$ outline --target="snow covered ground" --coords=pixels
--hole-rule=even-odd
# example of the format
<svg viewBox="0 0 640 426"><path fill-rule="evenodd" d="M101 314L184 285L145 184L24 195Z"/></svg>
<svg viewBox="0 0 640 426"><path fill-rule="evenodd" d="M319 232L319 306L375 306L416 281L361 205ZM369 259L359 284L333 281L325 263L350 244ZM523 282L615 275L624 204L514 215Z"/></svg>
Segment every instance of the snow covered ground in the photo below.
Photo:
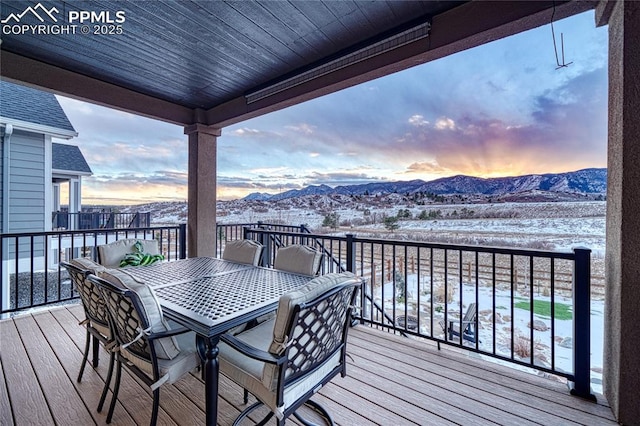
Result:
<svg viewBox="0 0 640 426"><path fill-rule="evenodd" d="M495 339L497 353L506 357L511 357L511 328L513 319L514 345L522 347L521 356L515 355L515 359L530 363L530 310L514 306L518 302L523 301L529 304L529 298L516 294L513 305L509 291L497 290L495 297L495 312L492 287L480 287L478 291L479 349L492 352L493 340L493 322L495 317L496 327ZM572 371L573 359L572 345L573 327L573 319L555 319L552 330L551 317L534 313L534 364L550 368L553 356L555 368L568 372ZM604 304L602 300L596 300L591 303L591 383L593 392L602 393L603 329L603 314ZM430 334L429 304L431 296L425 291L430 285L428 281L421 282L419 288L416 275L408 275L406 280L407 300L410 305L418 302L417 295L421 292L421 333ZM447 309L450 320L459 318L476 298L474 285L463 285L463 309L461 313L459 301L450 302ZM394 282L388 282L374 290L374 300L380 305L387 307L393 306ZM444 303L434 302L433 322L434 326L433 337L444 337L444 330L438 324L440 320L444 320ZM553 303L572 306L572 299L556 296ZM535 295L535 301L550 302L551 298L547 296ZM398 308L398 314L402 314L404 308ZM510 368L515 365L509 363ZM492 361L496 359L486 358Z"/></svg>

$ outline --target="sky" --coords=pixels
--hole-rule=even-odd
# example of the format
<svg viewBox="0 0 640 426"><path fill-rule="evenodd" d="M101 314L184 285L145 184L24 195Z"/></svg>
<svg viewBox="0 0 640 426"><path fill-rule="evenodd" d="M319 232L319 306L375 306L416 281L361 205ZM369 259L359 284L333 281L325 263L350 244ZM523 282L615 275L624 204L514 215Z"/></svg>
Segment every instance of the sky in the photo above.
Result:
<svg viewBox="0 0 640 426"><path fill-rule="evenodd" d="M558 69L550 24L275 112L225 128L218 140L217 176L219 200L238 199L254 192L274 193L320 184L335 186L380 181L429 180L462 174L483 177L565 172L594 167L606 167L607 125L607 27L595 28L593 11L554 22L558 55L562 63L560 37L562 32L566 66ZM124 205L163 201L185 201L187 197L187 140L182 127L58 96L59 101L80 136L64 142L79 146L94 174L83 179L83 204Z"/></svg>

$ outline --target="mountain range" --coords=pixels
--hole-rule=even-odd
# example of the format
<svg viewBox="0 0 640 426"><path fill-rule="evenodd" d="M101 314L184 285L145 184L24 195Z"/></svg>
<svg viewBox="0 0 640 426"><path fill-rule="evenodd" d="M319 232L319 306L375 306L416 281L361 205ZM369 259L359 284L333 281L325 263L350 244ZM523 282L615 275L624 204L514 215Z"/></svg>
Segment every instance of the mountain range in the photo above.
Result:
<svg viewBox="0 0 640 426"><path fill-rule="evenodd" d="M291 190L277 194L257 193L250 194L242 199L249 201L274 201L311 195L384 195L392 193L407 194L425 193L436 195L469 195L500 196L535 191L554 193L568 193L572 194L605 195L607 187L607 168L589 168L576 171L563 173L534 174L511 177L483 178L461 175L437 179L432 181L417 180L389 182L379 182L331 187L326 185L311 185L298 190Z"/></svg>

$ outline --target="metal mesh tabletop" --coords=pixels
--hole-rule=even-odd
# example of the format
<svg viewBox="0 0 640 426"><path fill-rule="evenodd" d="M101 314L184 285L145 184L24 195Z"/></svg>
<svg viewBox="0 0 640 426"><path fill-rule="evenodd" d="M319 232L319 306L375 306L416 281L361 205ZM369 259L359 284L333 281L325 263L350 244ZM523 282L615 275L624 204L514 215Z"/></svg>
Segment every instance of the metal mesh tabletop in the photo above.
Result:
<svg viewBox="0 0 640 426"><path fill-rule="evenodd" d="M172 285L176 283L190 281L198 278L215 276L220 274L249 268L250 266L214 258L203 257L178 260L170 262L157 263L147 266L129 267L122 269L130 275L144 282L153 287Z"/></svg>
<svg viewBox="0 0 640 426"><path fill-rule="evenodd" d="M156 293L160 297L162 305L193 320L210 329L212 327L230 319L266 306L276 303L281 295L291 290L301 287L313 278L270 269L253 267L251 268L213 277L205 277L157 289Z"/></svg>

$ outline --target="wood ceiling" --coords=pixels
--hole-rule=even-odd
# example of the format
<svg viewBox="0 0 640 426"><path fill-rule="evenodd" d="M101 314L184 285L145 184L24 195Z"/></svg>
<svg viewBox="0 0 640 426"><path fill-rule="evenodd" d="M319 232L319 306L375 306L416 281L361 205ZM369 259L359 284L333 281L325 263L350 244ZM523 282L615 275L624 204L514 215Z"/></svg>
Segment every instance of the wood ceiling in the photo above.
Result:
<svg viewBox="0 0 640 426"><path fill-rule="evenodd" d="M55 92L184 125L195 123L223 126L368 80L472 46L535 26L549 19L554 2L375 1L205 1L44 1L40 3L48 10L57 9L58 25L77 25L76 34L16 34L3 28L0 63L3 78L44 88ZM434 22L429 37L322 75L249 104L246 95L319 66L428 21ZM112 21L124 11L125 21L119 24L123 34L93 34L95 29L114 30L110 25L88 24L90 34L80 34L81 24L66 22L72 11L90 11L109 15ZM2 1L0 18L18 15L37 4L32 1ZM558 2L556 13L557 19L594 7L594 2ZM20 17L20 24L41 24L31 12Z"/></svg>

